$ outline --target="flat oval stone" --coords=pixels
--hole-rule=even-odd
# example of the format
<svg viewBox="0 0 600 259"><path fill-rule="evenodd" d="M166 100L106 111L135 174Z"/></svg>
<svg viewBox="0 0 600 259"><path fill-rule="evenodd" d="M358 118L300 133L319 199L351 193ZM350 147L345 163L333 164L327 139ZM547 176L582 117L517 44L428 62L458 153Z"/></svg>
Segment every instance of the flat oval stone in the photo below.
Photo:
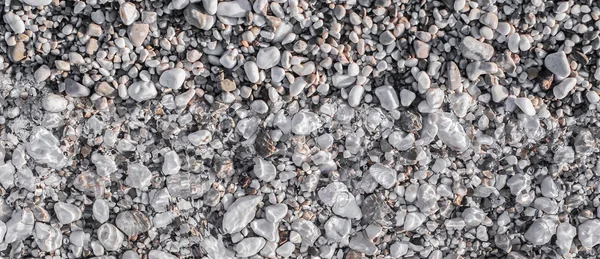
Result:
<svg viewBox="0 0 600 259"><path fill-rule="evenodd" d="M91 94L91 90L85 86L73 80L74 79L67 78L64 83L65 85L65 91L69 96L76 97L86 97L90 95Z"/></svg>
<svg viewBox="0 0 600 259"><path fill-rule="evenodd" d="M115 251L119 249L124 242L125 238L122 232L115 226L109 223L105 223L98 228L97 232L98 240L106 250L111 251Z"/></svg>
<svg viewBox="0 0 600 259"><path fill-rule="evenodd" d="M121 230L127 235L131 237L148 231L151 227L151 223L145 214L139 211L125 211L118 214L115 221L116 226Z"/></svg>
<svg viewBox="0 0 600 259"><path fill-rule="evenodd" d="M557 51L559 52L552 53L547 55L544 60L544 66L550 71L556 75L563 78L569 76L571 72L571 68L570 68L568 59L564 51Z"/></svg>
<svg viewBox="0 0 600 259"><path fill-rule="evenodd" d="M58 202L54 205L54 209L56 216L61 224L68 224L75 221L80 219L82 215L81 211L77 206L63 202Z"/></svg>
<svg viewBox="0 0 600 259"><path fill-rule="evenodd" d="M128 175L125 181L126 184L134 188L142 189L146 188L151 185L152 175L151 171L147 167L140 163L135 163L128 166L127 175Z"/></svg>
<svg viewBox="0 0 600 259"><path fill-rule="evenodd" d="M92 210L94 219L99 222L102 223L108 221L109 217L110 210L109 209L108 203L106 200L102 199L96 199L93 204Z"/></svg>

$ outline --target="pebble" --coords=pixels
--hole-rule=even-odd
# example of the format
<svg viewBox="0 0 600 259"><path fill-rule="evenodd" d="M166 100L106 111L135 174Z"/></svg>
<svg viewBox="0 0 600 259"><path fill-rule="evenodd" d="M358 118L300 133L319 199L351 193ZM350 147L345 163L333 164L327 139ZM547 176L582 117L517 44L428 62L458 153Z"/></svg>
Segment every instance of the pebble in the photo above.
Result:
<svg viewBox="0 0 600 259"><path fill-rule="evenodd" d="M225 79L221 81L220 85L222 90L226 92L231 92L237 89L237 87L235 81L229 79Z"/></svg>
<svg viewBox="0 0 600 259"><path fill-rule="evenodd" d="M273 46L270 47L259 49L257 56L256 57L257 61L256 61L259 68L262 69L268 69L273 67L277 65L280 61L281 55L280 50Z"/></svg>
<svg viewBox="0 0 600 259"><path fill-rule="evenodd" d="M46 111L53 112L61 112L67 109L67 107L69 103L64 97L54 94L49 94L43 97L41 102L42 106Z"/></svg>
<svg viewBox="0 0 600 259"><path fill-rule="evenodd" d="M139 211L123 211L118 214L115 221L116 226L125 234L130 237L146 232L153 226L150 221L144 213Z"/></svg>
<svg viewBox="0 0 600 259"><path fill-rule="evenodd" d="M489 44L480 41L470 36L468 36L463 39L458 48L463 57L471 60L478 61L489 61L493 57L494 53L494 48Z"/></svg>
<svg viewBox="0 0 600 259"><path fill-rule="evenodd" d="M384 45L389 45L395 42L396 38L391 31L385 31L379 35L379 42Z"/></svg>
<svg viewBox="0 0 600 259"><path fill-rule="evenodd" d="M7 54L9 59L14 62L18 62L21 61L26 58L26 53L25 44L21 41L17 41L14 46L10 46L9 45Z"/></svg>
<svg viewBox="0 0 600 259"><path fill-rule="evenodd" d="M269 161L259 158L255 158L254 161L254 166L253 171L254 175L260 179L261 180L267 182L273 181L275 179L277 172L275 166Z"/></svg>
<svg viewBox="0 0 600 259"><path fill-rule="evenodd" d="M67 78L64 83L65 85L65 90L66 94L72 97L79 97L77 98L85 97L89 96L91 94L91 90L82 84L79 83L69 78Z"/></svg>
<svg viewBox="0 0 600 259"><path fill-rule="evenodd" d="M364 88L362 85L356 85L351 88L348 98L348 103L350 107L356 107L360 105L365 89Z"/></svg>
<svg viewBox="0 0 600 259"><path fill-rule="evenodd" d="M341 242L349 236L351 229L351 224L350 220L341 218L335 216L331 216L327 221L324 226L325 232L325 236L329 239L335 242Z"/></svg>
<svg viewBox="0 0 600 259"><path fill-rule="evenodd" d="M56 216L61 224L68 224L75 221L79 220L82 216L82 212L81 211L77 206L70 204L62 202L58 202L54 205L54 209Z"/></svg>
<svg viewBox="0 0 600 259"><path fill-rule="evenodd" d="M178 258L170 253L158 250L151 250L148 254L148 259L176 259Z"/></svg>
<svg viewBox="0 0 600 259"><path fill-rule="evenodd" d="M160 77L159 82L162 86L176 90L180 89L183 84L187 78L186 71L180 68L174 68L166 71L162 73Z"/></svg>
<svg viewBox="0 0 600 259"><path fill-rule="evenodd" d="M51 226L43 223L37 222L35 225L35 241L38 246L42 251L51 252L57 250L62 244L62 234L60 229Z"/></svg>
<svg viewBox="0 0 600 259"><path fill-rule="evenodd" d="M202 5L204 9L207 13L211 15L215 15L217 13L218 7L218 0L202 0Z"/></svg>
<svg viewBox="0 0 600 259"><path fill-rule="evenodd" d="M122 4L121 3L119 10L119 16L124 24L128 26L134 23L140 16L140 14L135 4L131 2L126 2Z"/></svg>
<svg viewBox="0 0 600 259"><path fill-rule="evenodd" d="M387 110L392 110L397 109L400 105L398 95L395 90L391 85L386 85L388 86L382 86L375 89L375 94L379 100L381 107Z"/></svg>
<svg viewBox="0 0 600 259"><path fill-rule="evenodd" d="M306 111L302 111L295 114L292 120L292 132L297 135L305 136L310 134L319 128L321 123L320 120L316 114L311 112Z"/></svg>
<svg viewBox="0 0 600 259"><path fill-rule="evenodd" d="M164 154L164 161L162 167L162 172L164 175L168 175L175 174L179 172L181 168L181 162L178 154L174 151L169 151Z"/></svg>
<svg viewBox="0 0 600 259"><path fill-rule="evenodd" d="M378 163L373 165L369 168L369 172L372 177L382 186L387 189L389 189L396 185L396 171L382 164Z"/></svg>
<svg viewBox="0 0 600 259"><path fill-rule="evenodd" d="M106 250L111 251L115 251L119 250L125 240L124 234L115 226L109 223L105 223L99 227L97 231L98 240Z"/></svg>
<svg viewBox="0 0 600 259"><path fill-rule="evenodd" d="M106 200L100 199L96 199L93 204L92 210L94 219L100 223L105 223L109 218L109 206Z"/></svg>
<svg viewBox="0 0 600 259"><path fill-rule="evenodd" d="M14 32L18 34L26 32L25 31L25 25L23 21L20 17L12 12L8 12L3 15L4 22L6 22Z"/></svg>
<svg viewBox="0 0 600 259"><path fill-rule="evenodd" d="M142 23L134 23L129 26L127 31L128 37L132 44L136 47L140 47L142 46L150 31L150 27L148 24Z"/></svg>
<svg viewBox="0 0 600 259"><path fill-rule="evenodd" d="M515 103L521 110L523 113L529 116L534 116L536 113L536 111L530 99L525 97L518 97L520 98L516 98Z"/></svg>
<svg viewBox="0 0 600 259"><path fill-rule="evenodd" d="M249 257L255 255L265 246L266 242L264 238L258 237L250 237L244 239L235 245L234 249L239 257Z"/></svg>
<svg viewBox="0 0 600 259"><path fill-rule="evenodd" d="M198 5L194 4L189 4L185 9L183 13L186 21L190 24L200 29L205 30L210 30L214 25L217 19L212 15L205 13Z"/></svg>
<svg viewBox="0 0 600 259"><path fill-rule="evenodd" d="M571 71L568 59L564 51L557 51L559 52L552 53L547 55L544 60L544 66L550 71L559 77L567 77L570 75Z"/></svg>
<svg viewBox="0 0 600 259"><path fill-rule="evenodd" d="M429 57L430 51L430 45L420 40L416 40L414 41L413 42L413 47L415 51L416 57L420 59L424 59Z"/></svg>
<svg viewBox="0 0 600 259"><path fill-rule="evenodd" d="M574 88L577 82L578 81L574 78L566 78L557 85L553 87L553 92L555 97L560 100L561 99L565 98Z"/></svg>
<svg viewBox="0 0 600 259"><path fill-rule="evenodd" d="M22 0L22 2L28 5L37 7L40 6L44 6L48 5L53 1L49 0Z"/></svg>
<svg viewBox="0 0 600 259"><path fill-rule="evenodd" d="M246 227L253 219L255 214L255 209L257 205L261 202L262 198L261 196L249 195L238 198L238 199L230 205L223 217L223 221L222 226L224 232L230 234L236 233L240 231Z"/></svg>
<svg viewBox="0 0 600 259"><path fill-rule="evenodd" d="M158 95L158 92L153 82L139 81L132 84L128 87L127 92L130 97L137 102L142 102L153 99L154 98Z"/></svg>
<svg viewBox="0 0 600 259"><path fill-rule="evenodd" d="M535 220L527 230L524 235L525 239L534 245L543 245L549 242L556 231L557 224L548 218L541 218L536 220ZM582 245L584 242L582 239Z"/></svg>
<svg viewBox="0 0 600 259"><path fill-rule="evenodd" d="M50 68L46 65L42 65L35 71L34 75L34 79L38 82L42 82L46 80L51 77L51 72Z"/></svg>
<svg viewBox="0 0 600 259"><path fill-rule="evenodd" d="M134 188L142 189L146 188L151 185L152 175L151 171L147 167L140 163L134 163L128 165L127 172L127 176L125 180L126 184Z"/></svg>
<svg viewBox="0 0 600 259"><path fill-rule="evenodd" d="M259 70L257 65L256 62L252 61L249 61L244 64L244 70L249 81L253 83L257 83L260 79Z"/></svg>
<svg viewBox="0 0 600 259"><path fill-rule="evenodd" d="M245 17L248 12L252 10L252 6L248 0L235 0L233 1L223 2L219 2L217 8L217 15L229 17L237 17L235 18Z"/></svg>

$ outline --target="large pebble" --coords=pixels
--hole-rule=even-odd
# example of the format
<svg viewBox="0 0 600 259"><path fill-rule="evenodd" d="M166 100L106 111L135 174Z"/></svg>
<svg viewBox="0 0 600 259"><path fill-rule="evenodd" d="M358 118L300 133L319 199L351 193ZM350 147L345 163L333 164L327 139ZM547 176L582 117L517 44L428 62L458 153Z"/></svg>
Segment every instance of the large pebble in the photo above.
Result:
<svg viewBox="0 0 600 259"><path fill-rule="evenodd" d="M136 47L141 47L149 33L150 29L150 25L143 23L135 23L131 25L130 25L127 31L128 35L128 37L133 45Z"/></svg>
<svg viewBox="0 0 600 259"><path fill-rule="evenodd" d="M40 222L35 223L35 241L39 248L43 251L52 252L59 248L62 244L62 233L60 229L51 226Z"/></svg>
<svg viewBox="0 0 600 259"><path fill-rule="evenodd" d="M93 218L100 223L104 223L104 222L108 221L110 212L108 203L106 200L102 199L96 199L93 204L92 208Z"/></svg>
<svg viewBox="0 0 600 259"><path fill-rule="evenodd" d="M31 6L44 6L48 5L53 1L51 0L20 0L24 3Z"/></svg>
<svg viewBox="0 0 600 259"><path fill-rule="evenodd" d="M121 247L125 240L124 234L115 226L109 223L105 223L97 229L97 235L99 241L106 250L111 251L116 251Z"/></svg>
<svg viewBox="0 0 600 259"><path fill-rule="evenodd" d="M4 14L3 18L5 23L9 25L9 26L13 31L14 32L19 34L25 32L25 25L23 21L19 16L12 12L8 12Z"/></svg>
<svg viewBox="0 0 600 259"><path fill-rule="evenodd" d="M189 4L183 12L185 20L192 25L203 30L210 30L216 22L216 18L212 15L205 13L198 5L194 4Z"/></svg>
<svg viewBox="0 0 600 259"><path fill-rule="evenodd" d="M515 103L521 110L524 114L531 116L534 116L536 113L536 111L530 99L525 97L518 97L520 98L516 98Z"/></svg>
<svg viewBox="0 0 600 259"><path fill-rule="evenodd" d="M218 4L217 11L217 15L229 17L241 18L246 16L246 14L252 10L252 6L248 0L233 0L235 1L219 2Z"/></svg>
<svg viewBox="0 0 600 259"><path fill-rule="evenodd" d="M400 103L398 95L396 91L391 85L386 85L388 86L382 86L375 89L375 94L379 100L381 107L387 110L393 110L399 107Z"/></svg>
<svg viewBox="0 0 600 259"><path fill-rule="evenodd" d="M225 233L232 234L240 231L244 228L254 219L256 206L261 202L263 196L247 195L239 198L234 202L230 205L223 217L222 228Z"/></svg>
<svg viewBox="0 0 600 259"><path fill-rule="evenodd" d="M387 189L389 189L396 185L396 171L380 163L376 163L369 168L369 172L372 177L383 187Z"/></svg>
<svg viewBox="0 0 600 259"><path fill-rule="evenodd" d="M133 163L128 166L127 172L127 176L125 180L126 184L134 188L144 189L151 185L152 174L148 168L144 165L140 163Z"/></svg>
<svg viewBox="0 0 600 259"><path fill-rule="evenodd" d="M64 83L65 87L65 91L69 96L76 97L86 97L90 95L91 94L91 90L87 87L73 80L74 79L67 78Z"/></svg>
<svg viewBox="0 0 600 259"><path fill-rule="evenodd" d="M162 86L176 90L181 88L187 76L187 75L186 71L181 68L172 68L162 73L160 77L159 82Z"/></svg>
<svg viewBox="0 0 600 259"><path fill-rule="evenodd" d="M547 55L544 60L544 65L546 68L557 76L562 77L566 77L570 75L571 71L568 59L564 51L557 51L559 52L552 53Z"/></svg>
<svg viewBox="0 0 600 259"><path fill-rule="evenodd" d="M564 98L569 95L569 94L574 88L577 82L577 79L573 78L566 78L553 88L553 91L555 98L559 99L559 100Z"/></svg>
<svg viewBox="0 0 600 259"><path fill-rule="evenodd" d="M146 232L150 229L152 225L150 221L144 213L140 211L123 211L117 215L115 222L116 225L122 232L131 237Z"/></svg>
<svg viewBox="0 0 600 259"><path fill-rule="evenodd" d="M463 57L469 59L476 61L489 61L494 54L494 48L490 44L484 43L470 36L466 36L462 41L458 48Z"/></svg>
<svg viewBox="0 0 600 259"><path fill-rule="evenodd" d="M59 140L49 131L42 127L34 127L31 133L29 138L29 142L26 146L27 154L37 162L43 164L47 165L54 168L61 168L67 164L67 158L59 148L60 144Z"/></svg>
<svg viewBox="0 0 600 259"><path fill-rule="evenodd" d="M46 111L53 112L61 112L67 109L68 102L64 97L54 94L47 94L47 95L43 97L41 102L42 106Z"/></svg>
<svg viewBox="0 0 600 259"><path fill-rule="evenodd" d="M126 25L130 25L134 23L140 16L140 14L135 4L131 2L126 2L122 4L121 5L119 9L119 15L121 19L122 22Z"/></svg>
<svg viewBox="0 0 600 259"><path fill-rule="evenodd" d="M280 58L281 54L278 48L273 46L269 47L260 49L257 55L257 64L259 68L263 69L267 69L271 68L275 66L280 62Z"/></svg>
<svg viewBox="0 0 600 259"><path fill-rule="evenodd" d="M68 224L75 221L80 219L82 217L82 213L81 211L77 206L63 202L58 202L54 205L54 209L56 216L61 224Z"/></svg>
<svg viewBox="0 0 600 259"><path fill-rule="evenodd" d="M242 257L249 257L255 255L265 246L266 242L264 238L258 237L250 237L244 239L238 243L234 246L234 250L237 252L237 256Z"/></svg>
<svg viewBox="0 0 600 259"><path fill-rule="evenodd" d="M268 182L269 182L275 179L276 175L276 169L274 165L269 161L265 160L261 158L255 158L254 161L254 166L253 171L256 176L263 181Z"/></svg>
<svg viewBox="0 0 600 259"><path fill-rule="evenodd" d="M153 99L158 95L158 92L153 82L139 81L130 85L127 90L128 95L133 99L138 102L141 102Z"/></svg>
<svg viewBox="0 0 600 259"><path fill-rule="evenodd" d="M308 135L319 128L321 124L319 117L314 113L306 111L302 111L295 114L292 120L292 132L297 135Z"/></svg>

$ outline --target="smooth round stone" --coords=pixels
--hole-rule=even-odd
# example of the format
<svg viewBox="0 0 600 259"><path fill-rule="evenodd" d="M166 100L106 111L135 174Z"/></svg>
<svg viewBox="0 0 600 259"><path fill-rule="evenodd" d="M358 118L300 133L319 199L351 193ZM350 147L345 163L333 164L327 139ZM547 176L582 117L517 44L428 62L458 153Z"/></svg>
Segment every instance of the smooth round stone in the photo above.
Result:
<svg viewBox="0 0 600 259"><path fill-rule="evenodd" d="M147 218L145 214L139 211L125 211L118 214L115 221L116 226L127 235L131 237L148 231L151 227L151 221Z"/></svg>
<svg viewBox="0 0 600 259"><path fill-rule="evenodd" d="M596 91L592 90L591 90L586 93L586 97L589 103L590 102L591 104L595 104L599 102L600 100L600 96Z"/></svg>
<svg viewBox="0 0 600 259"><path fill-rule="evenodd" d="M348 97L348 103L350 107L356 107L360 105L362 98L363 95L365 90L363 86L361 85L355 85L351 90Z"/></svg>
<svg viewBox="0 0 600 259"><path fill-rule="evenodd" d="M389 110L393 110L399 107L400 106L400 102L398 96L395 89L390 85L386 85L388 86L382 86L375 89L375 94L379 100L381 107L389 111Z"/></svg>
<svg viewBox="0 0 600 259"><path fill-rule="evenodd" d="M200 29L205 30L210 30L213 26L215 24L216 20L215 16L205 13L198 5L194 4L189 4L183 12L185 20L192 25Z"/></svg>
<svg viewBox="0 0 600 259"><path fill-rule="evenodd" d="M227 50L226 53L225 51L219 60L220 64L226 68L230 69L237 65L237 61L238 51L235 49L231 50Z"/></svg>
<svg viewBox="0 0 600 259"><path fill-rule="evenodd" d="M292 132L297 135L305 136L318 129L320 125L320 120L318 116L314 113L306 111L302 111L295 114L292 120Z"/></svg>
<svg viewBox="0 0 600 259"><path fill-rule="evenodd" d="M487 26L493 29L496 29L498 26L498 17L495 13L491 12L489 12L482 15L479 20L482 24Z"/></svg>
<svg viewBox="0 0 600 259"><path fill-rule="evenodd" d="M283 218L287 215L288 209L287 205L283 204L276 204L268 206L265 209L265 217L269 222L276 223L280 222Z"/></svg>
<svg viewBox="0 0 600 259"><path fill-rule="evenodd" d="M416 57L420 59L425 59L428 57L430 52L430 48L431 48L429 44L424 42L420 40L417 40L413 41L413 47L415 51Z"/></svg>
<svg viewBox="0 0 600 259"><path fill-rule="evenodd" d="M325 224L324 226L325 234L327 238L336 242L340 242L350 234L351 224L350 220L337 217L338 216L331 216Z"/></svg>
<svg viewBox="0 0 600 259"><path fill-rule="evenodd" d="M217 15L236 18L241 18L246 16L246 14L252 10L252 6L248 0L236 0L232 1L224 2L219 2L217 8Z"/></svg>
<svg viewBox="0 0 600 259"><path fill-rule="evenodd" d="M497 103L502 101L507 98L509 94L508 89L507 89L503 86L499 85L495 85L491 87L491 91L490 91L492 96L492 100Z"/></svg>
<svg viewBox="0 0 600 259"><path fill-rule="evenodd" d="M570 75L571 71L568 59L564 51L560 51L547 55L544 60L544 64L547 69L556 75L560 77L566 77Z"/></svg>
<svg viewBox="0 0 600 259"><path fill-rule="evenodd" d="M399 97L400 95L400 102L402 105L402 106L406 107L410 106L415 99L416 98L416 94L415 93L411 91L406 89L402 89L400 92Z"/></svg>
<svg viewBox="0 0 600 259"><path fill-rule="evenodd" d="M206 12L211 15L215 15L217 13L218 7L218 0L202 0L202 4ZM192 2L196 2L198 1L194 1Z"/></svg>
<svg viewBox="0 0 600 259"><path fill-rule="evenodd" d="M426 96L426 100L428 105L434 109L438 109L442 106L444 99L445 95L443 90L439 88L431 88L427 91Z"/></svg>
<svg viewBox="0 0 600 259"><path fill-rule="evenodd" d="M280 256L284 258L287 258L291 256L295 249L295 245L291 242L287 242L280 246L276 249L276 253Z"/></svg>
<svg viewBox="0 0 600 259"><path fill-rule="evenodd" d="M249 195L238 198L232 203L227 210L227 211L223 216L223 221L222 225L224 233L232 234L240 231L243 229L254 219L256 206L261 202L263 196Z"/></svg>
<svg viewBox="0 0 600 259"><path fill-rule="evenodd" d="M556 230L557 224L548 219L543 218L539 218L532 223L524 235L525 239L534 245L543 245L549 242L554 234ZM583 239L581 243L585 246Z"/></svg>
<svg viewBox="0 0 600 259"><path fill-rule="evenodd" d="M106 200L102 199L96 199L93 204L92 210L93 214L92 214L94 219L100 223L104 223L104 222L108 221L110 212L108 203Z"/></svg>
<svg viewBox="0 0 600 259"><path fill-rule="evenodd" d="M577 79L573 78L566 78L553 88L554 97L560 100L568 96L571 91L572 90L573 90L576 85L577 81Z"/></svg>
<svg viewBox="0 0 600 259"><path fill-rule="evenodd" d="M173 68L162 73L159 80L159 83L164 86L175 90L180 89L184 82L187 76L187 75L186 71L181 68Z"/></svg>
<svg viewBox="0 0 600 259"><path fill-rule="evenodd" d="M268 112L269 108L266 102L262 100L254 100L250 105L251 110L259 114L265 114Z"/></svg>
<svg viewBox="0 0 600 259"><path fill-rule="evenodd" d="M127 250L122 254L120 259L140 259L140 257L135 251L131 250Z"/></svg>
<svg viewBox="0 0 600 259"><path fill-rule="evenodd" d="M268 241L271 242L279 242L279 235L278 224L272 223L265 219L256 219L250 224L253 231L256 235L263 237Z"/></svg>
<svg viewBox="0 0 600 259"><path fill-rule="evenodd" d="M257 64L259 68L264 69L268 69L277 65L280 61L281 54L278 48L273 46L265 48L261 49L260 49L257 55Z"/></svg>
<svg viewBox="0 0 600 259"><path fill-rule="evenodd" d="M395 42L396 38L391 31L385 31L379 35L379 42L384 45L389 45Z"/></svg>
<svg viewBox="0 0 600 259"><path fill-rule="evenodd" d="M369 172L372 177L383 187L387 189L389 189L396 185L396 175L397 177L396 171L380 163L376 163L369 168Z"/></svg>
<svg viewBox="0 0 600 259"><path fill-rule="evenodd" d="M14 32L18 34L26 32L25 31L25 26L24 22L20 18L20 17L12 12L8 12L3 15L4 23L5 21L13 31Z"/></svg>
<svg viewBox="0 0 600 259"><path fill-rule="evenodd" d="M530 116L534 116L536 113L536 111L530 99L529 99L525 97L520 97L515 99L515 104L520 108L523 113Z"/></svg>
<svg viewBox="0 0 600 259"><path fill-rule="evenodd" d="M42 106L46 111L53 112L60 112L65 111L68 105L68 102L64 97L54 94L49 94L43 97L41 102Z"/></svg>
<svg viewBox="0 0 600 259"><path fill-rule="evenodd" d="M51 0L20 0L24 3L31 6L44 6L48 5L53 1Z"/></svg>
<svg viewBox="0 0 600 259"><path fill-rule="evenodd" d="M256 62L253 61L249 61L244 64L244 70L249 81L253 83L257 83L258 82L260 78L258 66L257 66Z"/></svg>
<svg viewBox="0 0 600 259"><path fill-rule="evenodd" d="M153 82L138 81L129 86L127 90L129 96L133 99L138 102L141 102L153 99L158 95L158 92Z"/></svg>
<svg viewBox="0 0 600 259"><path fill-rule="evenodd" d="M77 206L63 202L58 202L54 205L54 209L56 216L61 224L68 224L75 221L80 219L82 215L81 211Z"/></svg>
<svg viewBox="0 0 600 259"><path fill-rule="evenodd" d="M42 251L51 252L58 249L62 244L62 233L60 229L51 226L40 222L35 223L35 241L38 246Z"/></svg>
<svg viewBox="0 0 600 259"><path fill-rule="evenodd" d="M69 96L76 97L86 97L90 95L91 94L91 90L87 87L73 80L74 79L67 78L64 82L65 87L65 91Z"/></svg>
<svg viewBox="0 0 600 259"><path fill-rule="evenodd" d="M507 42L510 51L514 53L519 53L520 49L519 46L521 37L520 39L520 37L518 33L512 33L508 38L508 44Z"/></svg>
<svg viewBox="0 0 600 259"><path fill-rule="evenodd" d="M479 226L484 220L485 218L485 214L482 209L472 207L465 209L462 214L462 217L466 225L473 227Z"/></svg>
<svg viewBox="0 0 600 259"><path fill-rule="evenodd" d="M106 250L111 251L115 251L119 249L125 240L124 234L115 226L109 223L105 223L97 229L97 233L98 239L100 243Z"/></svg>
<svg viewBox="0 0 600 259"><path fill-rule="evenodd" d="M212 134L210 131L206 130L200 130L195 132L188 135L188 139L192 145L196 146L209 144L208 143L212 140Z"/></svg>
<svg viewBox="0 0 600 259"><path fill-rule="evenodd" d="M267 182L269 182L275 179L277 171L274 165L269 161L265 160L261 158L255 158L254 161L255 164L253 168L254 175L260 179L261 180Z"/></svg>
<svg viewBox="0 0 600 259"><path fill-rule="evenodd" d="M178 10L183 10L189 4L190 0L173 0L170 5L173 9Z"/></svg>
<svg viewBox="0 0 600 259"><path fill-rule="evenodd" d="M303 92L306 86L307 86L307 82L305 81L303 77L297 77L294 82L289 86L289 90L290 96L296 96Z"/></svg>
<svg viewBox="0 0 600 259"><path fill-rule="evenodd" d="M46 80L51 76L51 72L50 68L46 65L41 65L34 73L34 79L38 82L42 82Z"/></svg>
<svg viewBox="0 0 600 259"><path fill-rule="evenodd" d="M121 5L119 9L119 15L121 19L122 22L126 25L130 25L134 23L140 16L140 14L135 4L130 2L126 2L122 4Z"/></svg>
<svg viewBox="0 0 600 259"><path fill-rule="evenodd" d="M71 243L79 247L83 247L87 241L86 235L84 231L80 230L76 230L78 231L73 231L69 236L70 243Z"/></svg>
<svg viewBox="0 0 600 259"><path fill-rule="evenodd" d="M405 217L403 226L404 230L409 231L413 231L415 230L419 227L426 221L427 217L425 214L418 212L409 212Z"/></svg>
<svg viewBox="0 0 600 259"><path fill-rule="evenodd" d="M238 243L234 246L234 250L237 252L237 256L240 257L248 257L252 256L256 254L265 246L266 242L265 238L259 237L250 237L244 239Z"/></svg>
<svg viewBox="0 0 600 259"><path fill-rule="evenodd" d="M151 185L152 175L151 171L147 167L140 163L129 164L127 171L127 176L125 180L125 183L133 188L144 189Z"/></svg>

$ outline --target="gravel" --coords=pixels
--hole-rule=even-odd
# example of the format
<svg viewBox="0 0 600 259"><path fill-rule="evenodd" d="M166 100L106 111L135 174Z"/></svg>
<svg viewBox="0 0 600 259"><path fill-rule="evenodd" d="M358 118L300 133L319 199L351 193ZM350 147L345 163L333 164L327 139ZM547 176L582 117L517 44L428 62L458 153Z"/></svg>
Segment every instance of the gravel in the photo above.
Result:
<svg viewBox="0 0 600 259"><path fill-rule="evenodd" d="M597 1L476 1L454 0L414 1L269 1L265 0L81 1L20 0L4 2L0 30L0 202L0 258L112 258L135 259L206 258L210 259L265 258L596 258L600 257L598 176L600 172L599 148L600 72L600 7Z"/></svg>

